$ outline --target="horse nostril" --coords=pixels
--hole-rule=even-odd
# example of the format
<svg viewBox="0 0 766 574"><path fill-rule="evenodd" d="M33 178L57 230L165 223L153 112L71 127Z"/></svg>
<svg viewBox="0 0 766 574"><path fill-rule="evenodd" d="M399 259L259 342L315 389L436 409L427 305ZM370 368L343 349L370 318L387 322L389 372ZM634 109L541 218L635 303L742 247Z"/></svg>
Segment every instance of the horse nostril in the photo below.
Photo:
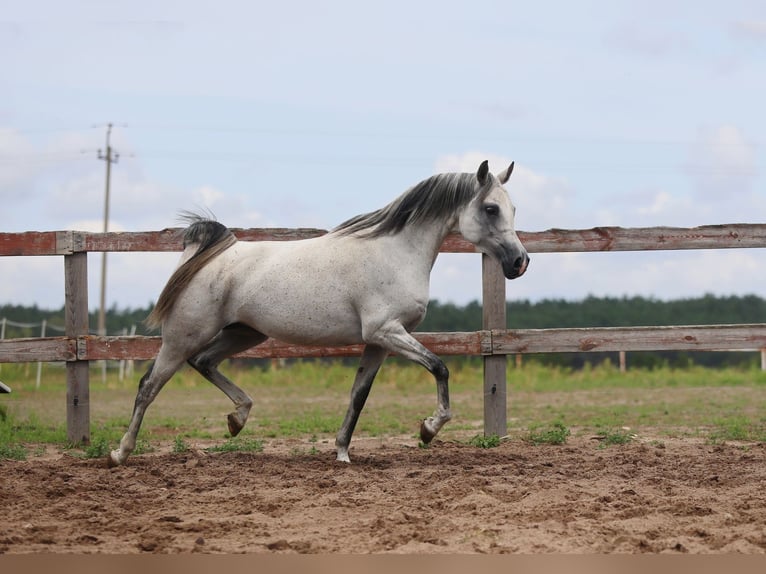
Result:
<svg viewBox="0 0 766 574"><path fill-rule="evenodd" d="M524 261L523 257L519 257L514 261L513 266L514 270L520 270L522 266Z"/></svg>

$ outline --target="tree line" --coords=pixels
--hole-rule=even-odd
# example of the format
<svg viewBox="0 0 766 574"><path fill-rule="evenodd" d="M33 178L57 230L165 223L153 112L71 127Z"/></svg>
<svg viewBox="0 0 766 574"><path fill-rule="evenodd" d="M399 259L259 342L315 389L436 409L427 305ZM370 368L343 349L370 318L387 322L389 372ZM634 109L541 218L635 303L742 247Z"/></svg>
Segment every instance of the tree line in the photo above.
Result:
<svg viewBox="0 0 766 574"><path fill-rule="evenodd" d="M527 300L506 302L506 328L511 329L572 328L695 325L766 323L766 300L756 295L734 296L717 296L709 294L704 296L666 301L638 296L630 297L600 297L590 296L582 300L546 299L535 302ZM630 353L629 363L634 366L649 367L668 366L681 367L691 363L714 367L737 366L754 366L761 361L756 353L719 352L653 351ZM472 331L482 329L482 305L476 301L464 306L431 301L426 318L418 329L424 331ZM558 353L535 355L532 360L575 368L608 360L617 362L617 353Z"/></svg>
<svg viewBox="0 0 766 574"><path fill-rule="evenodd" d="M598 327L766 323L766 299L756 295L734 296L705 295L701 297L665 301L647 297L599 297L591 296L581 300L545 299L533 302L528 300L507 301L506 312L508 329ZM758 363L759 357L752 353L703 353L664 351L631 353L630 365L651 367L663 365L680 366L691 363L713 366L748 365ZM433 300L429 304L426 317L418 331L476 331L482 328L482 304L476 300L462 306ZM122 309L114 306L106 312L107 333L114 335L135 326L137 335L152 335L143 322L153 307L150 303L146 308ZM4 317L15 323L40 324L44 318L51 325L64 326L64 308L54 310L42 309L35 306L0 305L0 320ZM597 363L607 360L616 360L611 353L559 353L532 356L531 360L577 368L587 363ZM40 336L40 327L14 327L6 324L6 338ZM98 313L94 310L90 315L90 325L95 329Z"/></svg>

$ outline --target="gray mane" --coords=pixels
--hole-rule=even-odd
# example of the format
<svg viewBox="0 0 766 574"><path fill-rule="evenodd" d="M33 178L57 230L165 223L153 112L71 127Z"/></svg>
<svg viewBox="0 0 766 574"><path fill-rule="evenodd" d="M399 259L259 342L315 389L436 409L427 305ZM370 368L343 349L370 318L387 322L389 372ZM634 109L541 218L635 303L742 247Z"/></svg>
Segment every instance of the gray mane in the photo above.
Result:
<svg viewBox="0 0 766 574"><path fill-rule="evenodd" d="M358 233L364 237L372 238L399 233L408 225L429 222L450 216L473 199L478 191L478 183L474 173L447 173L433 176L418 183L388 205L378 210L354 217L334 228L332 232L347 235Z"/></svg>

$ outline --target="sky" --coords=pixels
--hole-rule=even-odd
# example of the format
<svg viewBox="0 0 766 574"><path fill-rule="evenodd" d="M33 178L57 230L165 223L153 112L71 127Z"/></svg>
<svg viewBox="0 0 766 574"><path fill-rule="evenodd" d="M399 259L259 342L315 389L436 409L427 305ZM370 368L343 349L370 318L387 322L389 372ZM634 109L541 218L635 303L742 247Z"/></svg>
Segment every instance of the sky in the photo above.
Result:
<svg viewBox="0 0 766 574"><path fill-rule="evenodd" d="M332 227L354 215L380 208L422 179L444 171L474 171L485 158L496 173L515 160L516 168L507 188L517 208L516 229L678 226L766 222L766 112L766 2L601 1L503 1L273 2L225 0L164 2L0 1L0 231L102 230L104 206L106 126L113 123L110 142L119 159L112 166L109 231L138 231L177 227L180 210L207 208L229 227ZM766 252L753 249L635 253L533 254L528 274L507 284L507 299L581 299L587 296L646 296L665 300L703 295L766 294ZM176 264L178 253L109 254L106 305L132 309L153 303ZM55 309L63 306L63 260L59 257L0 257L0 302ZM441 254L432 272L431 297L461 305L481 298L480 256L471 254ZM90 308L98 306L101 255L89 255Z"/></svg>

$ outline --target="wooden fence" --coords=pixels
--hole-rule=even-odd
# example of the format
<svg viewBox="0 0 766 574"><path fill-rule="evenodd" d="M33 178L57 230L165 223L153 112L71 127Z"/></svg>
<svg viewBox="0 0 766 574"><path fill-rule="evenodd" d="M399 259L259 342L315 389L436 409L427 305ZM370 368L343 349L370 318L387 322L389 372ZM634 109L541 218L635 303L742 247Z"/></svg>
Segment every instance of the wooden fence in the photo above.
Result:
<svg viewBox="0 0 766 574"><path fill-rule="evenodd" d="M483 309L483 329L475 332L417 333L417 338L436 353L442 355L478 355L484 357L484 433L490 435L507 435L506 358L508 354L555 352L675 350L703 351L766 348L766 324L698 326L506 330L505 280L499 264L482 255ZM95 360L152 359L159 348L160 337L130 336L91 336L88 329L87 252L133 252L180 251L182 247L178 229L167 229L159 232L95 233L71 231L0 233L0 256L63 256L65 279L65 332L63 336L0 341L0 362L66 361L67 393L66 402L68 438L72 443L88 443L90 439L89 362ZM531 233L519 232L520 238L530 253L756 248L766 248L766 224L732 224L687 228L632 228L604 227L582 230L552 230ZM333 347L299 347L271 340L238 356L259 358L276 357L339 357L359 355L362 346ZM318 236L327 232L317 229L233 229L240 240L292 240ZM449 235L440 252L475 253L473 246L457 235Z"/></svg>

